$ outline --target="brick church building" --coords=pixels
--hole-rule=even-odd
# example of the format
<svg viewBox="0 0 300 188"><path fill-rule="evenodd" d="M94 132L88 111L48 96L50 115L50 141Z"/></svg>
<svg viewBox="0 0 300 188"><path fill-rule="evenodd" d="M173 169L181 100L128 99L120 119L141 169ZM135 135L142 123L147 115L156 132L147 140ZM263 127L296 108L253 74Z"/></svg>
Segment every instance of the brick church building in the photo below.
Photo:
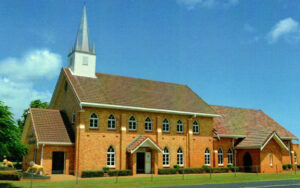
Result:
<svg viewBox="0 0 300 188"><path fill-rule="evenodd" d="M257 110L209 105L187 86L183 85L107 74L96 73L96 57L95 48L90 46L88 32L86 12L85 6L75 43L68 56L69 63L67 68L62 68L50 104L50 109L37 109L31 108L25 123L22 139L25 144L29 145L30 151L23 161L23 169L27 169L31 160L41 165L48 174L60 173L65 174L73 174L77 171L88 170L102 170L103 166L113 169L132 169L134 175L138 173L157 173L159 168L171 168L175 165L186 168L194 168L206 165L212 167L225 167L229 164L239 166L254 166L259 165L258 170L263 173L280 172L283 164L296 164L299 153L299 146L293 143L297 138L291 133L272 119L261 110Z"/></svg>

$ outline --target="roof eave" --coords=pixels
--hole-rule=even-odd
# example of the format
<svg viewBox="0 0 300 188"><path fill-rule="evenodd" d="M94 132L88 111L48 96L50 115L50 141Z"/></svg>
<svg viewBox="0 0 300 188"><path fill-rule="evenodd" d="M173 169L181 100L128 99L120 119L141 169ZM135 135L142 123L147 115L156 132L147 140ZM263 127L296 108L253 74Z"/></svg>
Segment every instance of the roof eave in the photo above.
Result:
<svg viewBox="0 0 300 188"><path fill-rule="evenodd" d="M229 135L225 134L218 134L219 137L224 138L244 138L247 136L243 135L231 135L227 134Z"/></svg>
<svg viewBox="0 0 300 188"><path fill-rule="evenodd" d="M38 145L58 145L67 146L71 146L76 145L74 143L66 142L38 142Z"/></svg>
<svg viewBox="0 0 300 188"><path fill-rule="evenodd" d="M160 109L150 108L138 107L130 106L116 105L106 104L96 103L82 102L79 104L83 107L92 107L103 108L118 109L125 110L144 111L152 112L163 113L175 114L186 115L200 116L209 117L220 117L220 115L216 114L201 113L193 112L178 111L172 110Z"/></svg>

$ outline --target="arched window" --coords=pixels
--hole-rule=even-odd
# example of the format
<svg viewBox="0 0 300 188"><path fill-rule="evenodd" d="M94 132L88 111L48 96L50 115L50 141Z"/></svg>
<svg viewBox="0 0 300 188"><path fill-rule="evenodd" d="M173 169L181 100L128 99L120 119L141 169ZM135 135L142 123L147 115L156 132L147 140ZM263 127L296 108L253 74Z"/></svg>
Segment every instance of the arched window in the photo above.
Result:
<svg viewBox="0 0 300 188"><path fill-rule="evenodd" d="M230 148L228 151L228 164L233 164L233 152Z"/></svg>
<svg viewBox="0 0 300 188"><path fill-rule="evenodd" d="M93 113L90 117L90 128L98 128L98 115L97 117L96 113Z"/></svg>
<svg viewBox="0 0 300 188"><path fill-rule="evenodd" d="M210 150L207 148L206 147L205 154L205 165L210 165Z"/></svg>
<svg viewBox="0 0 300 188"><path fill-rule="evenodd" d="M294 163L297 164L297 155L298 154L294 153Z"/></svg>
<svg viewBox="0 0 300 188"><path fill-rule="evenodd" d="M271 150L270 155L270 166L274 165L273 164L273 155Z"/></svg>
<svg viewBox="0 0 300 188"><path fill-rule="evenodd" d="M177 123L177 132L179 133L183 133L183 124L181 120L178 120Z"/></svg>
<svg viewBox="0 0 300 188"><path fill-rule="evenodd" d="M220 148L218 151L218 163L219 165L223 165L223 150Z"/></svg>
<svg viewBox="0 0 300 188"><path fill-rule="evenodd" d="M115 165L115 151L113 147L111 146L110 146L107 151L107 166L112 167L116 166Z"/></svg>
<svg viewBox="0 0 300 188"><path fill-rule="evenodd" d="M177 151L177 163L179 166L183 166L184 164L184 159L183 152L180 146L179 149Z"/></svg>
<svg viewBox="0 0 300 188"><path fill-rule="evenodd" d="M131 116L129 120L129 130L136 130L137 126L137 124L136 120L134 116Z"/></svg>
<svg viewBox="0 0 300 188"><path fill-rule="evenodd" d="M145 130L148 131L152 131L152 122L150 118L148 116L145 121Z"/></svg>
<svg viewBox="0 0 300 188"><path fill-rule="evenodd" d="M194 120L193 127L193 133L195 134L199 134L199 125L196 120L195 122Z"/></svg>
<svg viewBox="0 0 300 188"><path fill-rule="evenodd" d="M76 114L75 110L73 110L72 117L72 124L74 124L76 119L76 116L75 118Z"/></svg>
<svg viewBox="0 0 300 188"><path fill-rule="evenodd" d="M112 113L108 118L108 129L116 129L116 119L114 115Z"/></svg>
<svg viewBox="0 0 300 188"><path fill-rule="evenodd" d="M169 132L170 130L169 126L169 122L168 119L164 119L163 122L163 130L161 131L165 132Z"/></svg>
<svg viewBox="0 0 300 188"><path fill-rule="evenodd" d="M163 166L169 166L170 164L170 156L169 151L167 147L165 147L163 153Z"/></svg>

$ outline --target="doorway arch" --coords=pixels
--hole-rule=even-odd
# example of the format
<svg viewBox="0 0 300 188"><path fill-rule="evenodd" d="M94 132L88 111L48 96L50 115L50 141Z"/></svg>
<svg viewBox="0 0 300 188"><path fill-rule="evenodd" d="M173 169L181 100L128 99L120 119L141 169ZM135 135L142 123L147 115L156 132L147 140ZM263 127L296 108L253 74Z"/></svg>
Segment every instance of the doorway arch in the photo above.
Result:
<svg viewBox="0 0 300 188"><path fill-rule="evenodd" d="M252 160L251 156L249 152L246 152L244 155L243 159L244 167L244 171L247 172L252 172Z"/></svg>

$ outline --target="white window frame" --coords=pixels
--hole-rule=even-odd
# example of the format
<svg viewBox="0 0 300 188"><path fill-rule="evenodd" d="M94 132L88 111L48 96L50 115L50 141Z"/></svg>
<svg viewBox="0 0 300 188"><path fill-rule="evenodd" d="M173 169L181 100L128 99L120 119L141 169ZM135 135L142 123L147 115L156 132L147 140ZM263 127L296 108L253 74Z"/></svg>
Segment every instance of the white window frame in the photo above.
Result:
<svg viewBox="0 0 300 188"><path fill-rule="evenodd" d="M162 132L170 132L170 126L169 121L166 117L163 121L162 128Z"/></svg>
<svg viewBox="0 0 300 188"><path fill-rule="evenodd" d="M228 154L228 164L233 164L233 152L231 148L229 148L228 152L227 156Z"/></svg>
<svg viewBox="0 0 300 188"><path fill-rule="evenodd" d="M210 158L210 150L207 148L206 147L205 154L205 165L211 166L209 165L211 164L210 161L211 161Z"/></svg>
<svg viewBox="0 0 300 188"><path fill-rule="evenodd" d="M170 165L170 155L169 150L166 146L163 151L163 166L165 167L169 167Z"/></svg>
<svg viewBox="0 0 300 188"><path fill-rule="evenodd" d="M220 148L219 147L218 154L218 165L224 165L224 161L223 150Z"/></svg>
<svg viewBox="0 0 300 188"><path fill-rule="evenodd" d="M92 113L90 117L90 119L89 128L94 129L100 128L99 127L99 119L97 114L96 113ZM94 115L97 117L92 117Z"/></svg>
<svg viewBox="0 0 300 188"><path fill-rule="evenodd" d="M273 155L272 150L269 155L270 161L270 166L273 166Z"/></svg>
<svg viewBox="0 0 300 188"><path fill-rule="evenodd" d="M113 146L109 146L108 150L107 151L107 158L106 162L107 161L106 163L108 167L115 167L116 159L115 159L116 157L115 150ZM112 148L112 152L111 150Z"/></svg>
<svg viewBox="0 0 300 188"><path fill-rule="evenodd" d="M184 166L184 156L183 151L181 147L179 147L177 151L177 164L180 166Z"/></svg>
<svg viewBox="0 0 300 188"><path fill-rule="evenodd" d="M200 129L199 131L200 128L199 125L197 121L194 121L193 124L193 134L199 134L200 133Z"/></svg>
<svg viewBox="0 0 300 188"><path fill-rule="evenodd" d="M145 120L145 131L152 131L152 121L150 117L147 117Z"/></svg>
<svg viewBox="0 0 300 188"><path fill-rule="evenodd" d="M115 130L117 126L116 123L116 119L114 115L112 114L110 114L108 118L108 121L107 128L111 130ZM114 128L113 126L114 124Z"/></svg>
<svg viewBox="0 0 300 188"><path fill-rule="evenodd" d="M180 120L178 120L177 123L177 133L183 133L184 132L183 129L183 122Z"/></svg>
<svg viewBox="0 0 300 188"><path fill-rule="evenodd" d="M131 117L130 115L129 121L128 130L132 131L136 131L137 129L137 123L136 118L132 115Z"/></svg>

